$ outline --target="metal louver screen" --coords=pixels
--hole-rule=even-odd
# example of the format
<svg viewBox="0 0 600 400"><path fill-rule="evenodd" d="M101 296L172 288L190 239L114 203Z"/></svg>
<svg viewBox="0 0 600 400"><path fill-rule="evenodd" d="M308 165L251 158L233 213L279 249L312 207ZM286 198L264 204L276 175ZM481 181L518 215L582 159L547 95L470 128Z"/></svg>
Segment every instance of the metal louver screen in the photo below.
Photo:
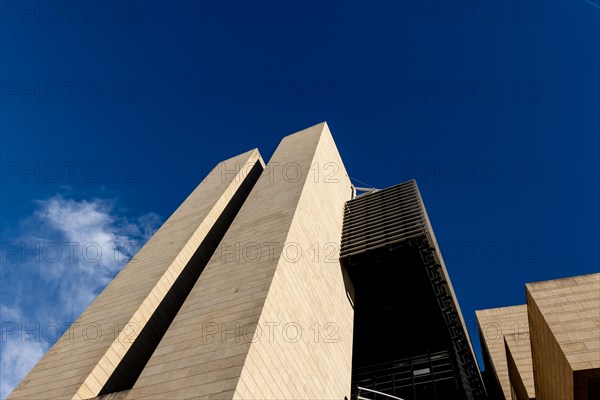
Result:
<svg viewBox="0 0 600 400"><path fill-rule="evenodd" d="M424 235L427 231L428 224L419 192L416 184L413 180L379 191L362 195L347 202L345 206L344 222L340 257L343 258L387 245L404 241L415 237Z"/></svg>

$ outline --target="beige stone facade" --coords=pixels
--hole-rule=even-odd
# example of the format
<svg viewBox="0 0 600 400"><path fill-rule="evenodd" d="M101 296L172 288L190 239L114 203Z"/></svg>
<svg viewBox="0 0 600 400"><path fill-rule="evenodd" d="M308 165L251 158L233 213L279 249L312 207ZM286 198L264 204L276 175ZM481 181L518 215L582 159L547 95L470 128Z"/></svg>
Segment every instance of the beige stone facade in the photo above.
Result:
<svg viewBox="0 0 600 400"><path fill-rule="evenodd" d="M316 126L316 132L306 132L300 135L314 135L319 139L310 164L318 175L308 171L285 242L290 245L284 254L279 258L258 324L262 329L262 337L255 335L234 395L235 399L337 399L350 398L353 327L353 309L348 295L351 290L344 278L339 259L339 254L343 217L343 204L351 198L352 191L349 179L327 126ZM264 327L276 322L273 340L267 337ZM282 153L278 157L291 159L291 154ZM301 254L294 252L293 248L301 249ZM303 140L301 136L287 140ZM298 147L290 143L289 148Z"/></svg>
<svg viewBox="0 0 600 400"><path fill-rule="evenodd" d="M600 273L526 284L526 305L478 311L477 315L484 354L488 353L491 360L489 367L497 378L502 388L502 396L507 399L566 399L584 400L600 397ZM487 330L493 325L503 327L507 324L523 324L524 315L527 319L523 332L501 332L504 343L504 355L499 347L495 328L493 337ZM525 339L529 330L529 339Z"/></svg>
<svg viewBox="0 0 600 400"><path fill-rule="evenodd" d="M531 343L536 391L539 399L561 398L568 399L588 399L588 390L595 390L600 382L593 384L594 380L600 381L600 274L592 274L556 280L526 284L528 312L531 329ZM575 384L582 375L584 382L575 389Z"/></svg>
<svg viewBox="0 0 600 400"><path fill-rule="evenodd" d="M228 232L127 398L214 398L275 399L342 398L350 394L353 310L347 296L338 256L343 216L343 203L351 197L351 186L326 124L320 124L283 139Z"/></svg>
<svg viewBox="0 0 600 400"><path fill-rule="evenodd" d="M235 195L249 178L249 172L255 167L262 170L263 163L257 150L253 150L220 163L202 182L94 301L81 315L73 325L43 357L7 398L9 399L90 398L97 396L137 339L141 331L153 315L164 310L159 306L195 253L202 252L209 234L215 223L227 209Z"/></svg>

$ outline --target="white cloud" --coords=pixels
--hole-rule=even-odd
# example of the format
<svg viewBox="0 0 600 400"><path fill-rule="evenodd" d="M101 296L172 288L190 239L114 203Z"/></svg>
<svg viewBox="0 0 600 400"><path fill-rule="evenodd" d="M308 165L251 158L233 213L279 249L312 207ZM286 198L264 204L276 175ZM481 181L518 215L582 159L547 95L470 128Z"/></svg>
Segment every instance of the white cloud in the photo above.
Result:
<svg viewBox="0 0 600 400"><path fill-rule="evenodd" d="M49 344L33 338L28 338L23 331L19 332L19 325L24 319L19 309L4 306L0 306L0 312L2 316L2 342L0 346L1 351L0 360L0 397L4 399L10 392L44 354L49 347Z"/></svg>
<svg viewBox="0 0 600 400"><path fill-rule="evenodd" d="M2 340L0 344L0 398L5 398L47 350L56 338L44 334L44 327L54 324L65 329L88 305L153 233L161 221L157 214L152 213L144 215L133 221L117 216L113 202L99 199L78 201L55 196L38 203L38 209L34 214L22 222L18 236L2 243L1 298ZM42 333L25 334L33 329Z"/></svg>

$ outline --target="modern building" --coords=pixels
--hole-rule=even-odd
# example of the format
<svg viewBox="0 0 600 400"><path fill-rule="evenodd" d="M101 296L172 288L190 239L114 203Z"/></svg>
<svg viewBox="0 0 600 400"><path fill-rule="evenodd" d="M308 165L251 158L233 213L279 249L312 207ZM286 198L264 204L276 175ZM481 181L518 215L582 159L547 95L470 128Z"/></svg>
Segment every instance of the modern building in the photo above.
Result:
<svg viewBox="0 0 600 400"><path fill-rule="evenodd" d="M414 399L484 399L486 394L460 308L416 183L411 181L382 190L367 190L357 196L325 122L284 138L266 166L256 149L219 163L11 393L8 398L133 399Z"/></svg>
<svg viewBox="0 0 600 400"><path fill-rule="evenodd" d="M484 375L486 386L491 399L512 400L544 399L587 400L600 398L600 273L526 284L526 305L476 311L483 352L485 370Z"/></svg>

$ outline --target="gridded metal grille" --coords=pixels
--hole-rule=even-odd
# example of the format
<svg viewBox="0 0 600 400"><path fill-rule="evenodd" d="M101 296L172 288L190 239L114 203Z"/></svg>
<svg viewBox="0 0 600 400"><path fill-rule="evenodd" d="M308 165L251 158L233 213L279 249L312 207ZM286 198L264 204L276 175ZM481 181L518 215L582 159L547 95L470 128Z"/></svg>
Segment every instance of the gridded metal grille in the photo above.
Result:
<svg viewBox="0 0 600 400"><path fill-rule="evenodd" d="M458 387L457 379L458 379L452 359L448 351L442 351L425 355L393 361L353 370L353 391L356 392L358 387L376 390L385 393L405 398L432 399L445 398L444 392ZM384 399L384 396L370 396L372 400ZM419 396L414 392L420 387L422 391Z"/></svg>
<svg viewBox="0 0 600 400"><path fill-rule="evenodd" d="M346 203L340 256L343 258L349 256L424 235L427 231L427 221L420 195L415 181L413 180L376 192L364 194Z"/></svg>

